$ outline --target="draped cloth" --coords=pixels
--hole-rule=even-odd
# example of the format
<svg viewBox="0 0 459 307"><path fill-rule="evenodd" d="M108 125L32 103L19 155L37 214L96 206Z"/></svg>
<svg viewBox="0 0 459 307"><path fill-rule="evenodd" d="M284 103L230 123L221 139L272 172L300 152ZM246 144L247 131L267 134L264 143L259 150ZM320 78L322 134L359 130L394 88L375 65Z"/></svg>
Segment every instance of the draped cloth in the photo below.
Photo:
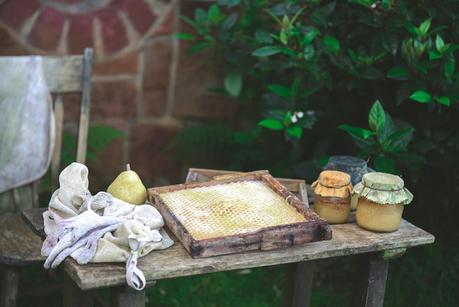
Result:
<svg viewBox="0 0 459 307"><path fill-rule="evenodd" d="M51 96L47 87L42 66L42 58L38 56L29 56L27 57L0 57L0 70L2 74L0 81L0 193L19 187L37 180L45 174L49 166L53 150L55 130Z"/></svg>
<svg viewBox="0 0 459 307"><path fill-rule="evenodd" d="M59 177L60 188L53 193L49 205L48 210L43 213L46 237L42 247L42 255L47 257L44 268L55 268L68 256L72 257L80 264L85 264L91 262L126 262L126 281L128 285L137 290L142 290L147 283L144 276L137 266L137 259L146 255L153 250L168 248L174 243L163 229L164 222L159 212L151 204L139 205L133 205L120 200L105 192L100 192L93 196L88 189L88 168L81 163L72 163L63 170Z"/></svg>

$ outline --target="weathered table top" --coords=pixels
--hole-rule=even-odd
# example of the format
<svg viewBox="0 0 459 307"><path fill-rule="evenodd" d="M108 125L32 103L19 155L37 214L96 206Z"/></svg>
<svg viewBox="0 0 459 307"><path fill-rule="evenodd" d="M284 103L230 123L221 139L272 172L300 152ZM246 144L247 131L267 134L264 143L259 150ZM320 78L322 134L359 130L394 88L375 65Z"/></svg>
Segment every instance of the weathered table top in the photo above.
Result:
<svg viewBox="0 0 459 307"><path fill-rule="evenodd" d="M173 246L165 250L152 252L139 260L139 266L148 281L230 270L283 264L318 259L359 254L401 248L405 248L434 243L434 236L408 222L403 220L398 231L390 233L376 233L365 230L352 223L332 225L333 235L333 240L309 243L303 246L298 246L275 251L251 252L197 259L192 259L177 239ZM82 290L121 285L125 284L125 265L120 263L79 265L72 259L67 259L65 263L65 270ZM23 213L26 221L31 225L35 232L43 235L43 222L42 215L43 209L32 209Z"/></svg>

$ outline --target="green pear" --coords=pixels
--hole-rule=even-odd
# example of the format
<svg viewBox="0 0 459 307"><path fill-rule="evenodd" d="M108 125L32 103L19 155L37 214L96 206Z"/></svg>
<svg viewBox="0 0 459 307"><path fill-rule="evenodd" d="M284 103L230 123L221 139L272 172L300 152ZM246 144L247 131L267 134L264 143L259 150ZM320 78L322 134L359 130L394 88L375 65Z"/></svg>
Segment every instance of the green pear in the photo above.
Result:
<svg viewBox="0 0 459 307"><path fill-rule="evenodd" d="M147 191L139 176L136 172L131 170L129 164L127 164L126 171L120 173L110 185L106 191L116 198L132 204L140 205L145 203L147 198Z"/></svg>

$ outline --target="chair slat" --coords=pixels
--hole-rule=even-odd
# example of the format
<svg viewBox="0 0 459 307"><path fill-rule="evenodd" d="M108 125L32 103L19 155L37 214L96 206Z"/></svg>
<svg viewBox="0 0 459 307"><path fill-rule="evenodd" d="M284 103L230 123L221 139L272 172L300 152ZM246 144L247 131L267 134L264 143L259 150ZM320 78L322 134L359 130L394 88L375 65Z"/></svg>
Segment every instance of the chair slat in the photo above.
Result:
<svg viewBox="0 0 459 307"><path fill-rule="evenodd" d="M82 72L82 56L69 56L67 57L43 57L43 66L45 78L50 92L55 93L61 93L78 92L82 90L82 78L81 80Z"/></svg>
<svg viewBox="0 0 459 307"><path fill-rule="evenodd" d="M61 94L56 97L54 108L55 122L55 142L54 147L51 164L51 192L55 191L57 187L60 168L61 153L62 141L63 130L64 112L63 100Z"/></svg>
<svg viewBox="0 0 459 307"><path fill-rule="evenodd" d="M84 49L83 64L83 69L81 82L82 86L80 117L78 135L78 141L77 150L76 161L84 164L86 158L87 140L89 123L90 107L91 78L92 70L92 56L93 52L91 48Z"/></svg>

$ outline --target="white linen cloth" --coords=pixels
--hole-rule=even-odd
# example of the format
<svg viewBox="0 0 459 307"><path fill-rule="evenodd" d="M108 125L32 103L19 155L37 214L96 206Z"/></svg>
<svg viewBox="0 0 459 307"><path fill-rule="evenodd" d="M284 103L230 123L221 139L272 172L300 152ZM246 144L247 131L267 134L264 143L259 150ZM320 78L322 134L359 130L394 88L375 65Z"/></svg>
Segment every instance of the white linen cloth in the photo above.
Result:
<svg viewBox="0 0 459 307"><path fill-rule="evenodd" d="M38 56L17 56L13 57L0 57L0 69L2 76L0 80L0 193L19 187L37 180L45 174L49 166L53 149L55 132L55 125L51 98L44 75L42 65L42 58ZM4 203L0 199L0 204Z"/></svg>
<svg viewBox="0 0 459 307"><path fill-rule="evenodd" d="M42 247L42 255L47 257L44 267L48 269L57 267L67 256L73 257L79 264L85 264L91 262L126 262L126 280L128 285L137 290L142 290L146 284L144 275L137 267L137 258L144 256L153 250L169 248L173 242L162 228L164 224L161 214L150 204L140 205L133 205L120 200L105 192L100 192L92 196L88 189L88 168L81 163L72 163L63 170L59 177L60 188L52 194L48 209L43 214L46 237Z"/></svg>

